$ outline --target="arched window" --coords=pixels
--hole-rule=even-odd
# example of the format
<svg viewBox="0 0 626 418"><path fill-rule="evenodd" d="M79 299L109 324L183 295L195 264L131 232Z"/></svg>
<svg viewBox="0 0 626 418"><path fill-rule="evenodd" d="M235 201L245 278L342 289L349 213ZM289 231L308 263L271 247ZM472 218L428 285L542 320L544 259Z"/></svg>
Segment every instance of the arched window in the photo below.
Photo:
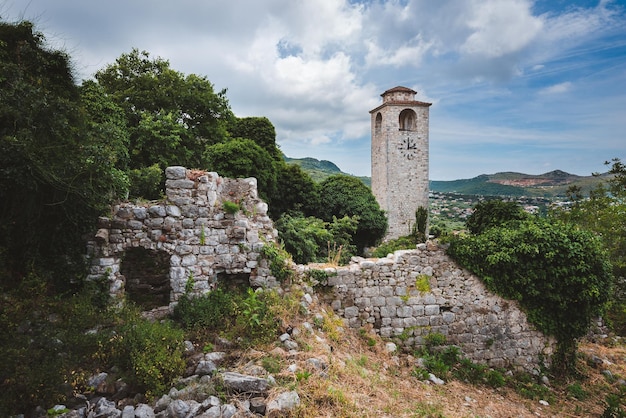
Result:
<svg viewBox="0 0 626 418"><path fill-rule="evenodd" d="M380 134L382 130L382 117L381 113L379 113L376 115L375 122L375 126L374 130L376 135Z"/></svg>
<svg viewBox="0 0 626 418"><path fill-rule="evenodd" d="M410 109L405 109L399 113L399 130L408 131L412 131L416 130L416 115L414 111Z"/></svg>

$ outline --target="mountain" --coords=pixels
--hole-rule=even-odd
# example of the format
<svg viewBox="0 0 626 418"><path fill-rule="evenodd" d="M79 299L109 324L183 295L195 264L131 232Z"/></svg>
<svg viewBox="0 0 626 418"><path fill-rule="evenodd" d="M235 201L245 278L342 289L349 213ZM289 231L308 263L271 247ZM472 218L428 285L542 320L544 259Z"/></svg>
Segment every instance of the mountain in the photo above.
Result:
<svg viewBox="0 0 626 418"><path fill-rule="evenodd" d="M300 166L302 170L308 173L315 182L320 182L329 176L338 174L351 175L351 174L343 172L338 166L331 162L326 160L318 160L310 157L297 159L298 158L291 158L283 155L285 162L289 164L296 164ZM361 179L368 187L371 186L371 181L370 177L357 177Z"/></svg>
<svg viewBox="0 0 626 418"><path fill-rule="evenodd" d="M539 175L533 175L515 172L501 172L493 174L483 174L473 178L448 181L430 180L430 190L435 192L454 193L469 195L498 196L515 196L544 197L549 198L566 196L567 189L571 186L578 186L586 196L600 181L606 180L607 173L597 176L580 176L568 173L561 170L555 170ZM305 158L297 159L284 156L286 163L300 165L302 169L310 175L314 181L319 182L332 175L338 174L351 175L344 172L335 164L326 160L318 160L314 158ZM371 186L371 177L359 177L367 186Z"/></svg>
<svg viewBox="0 0 626 418"><path fill-rule="evenodd" d="M607 175L593 176L579 176L559 170L555 170L539 175L532 175L514 172L502 172L488 175L484 174L473 178L449 181L430 181L430 190L437 192L451 192L470 195L496 195L542 197L561 197L566 196L567 189L572 186L579 186L584 194L588 194L590 189L594 188L599 182L605 179Z"/></svg>

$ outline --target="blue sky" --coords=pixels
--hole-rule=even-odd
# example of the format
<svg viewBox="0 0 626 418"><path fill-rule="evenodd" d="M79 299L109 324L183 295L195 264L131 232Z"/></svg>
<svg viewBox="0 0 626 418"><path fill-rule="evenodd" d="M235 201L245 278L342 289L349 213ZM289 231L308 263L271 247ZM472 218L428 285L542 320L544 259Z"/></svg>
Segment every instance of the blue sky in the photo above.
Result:
<svg viewBox="0 0 626 418"><path fill-rule="evenodd" d="M377 1L320 0L312 1L272 0L181 0L177 1L131 0L86 1L82 0L0 0L0 17L7 20L30 19L54 47L65 49L73 59L78 79L86 79L134 47L166 59L174 70L206 76L218 90L225 88L233 110L237 116L266 116L276 125L278 143L287 157L311 157L333 161L344 171L357 175L370 175L370 110L379 105L381 92L399 85L418 90L417 99L434 103L430 109L430 179L451 180L504 171L539 174L558 169L583 176L606 170L603 161L618 157L626 160L626 2L622 0L399 0Z"/></svg>

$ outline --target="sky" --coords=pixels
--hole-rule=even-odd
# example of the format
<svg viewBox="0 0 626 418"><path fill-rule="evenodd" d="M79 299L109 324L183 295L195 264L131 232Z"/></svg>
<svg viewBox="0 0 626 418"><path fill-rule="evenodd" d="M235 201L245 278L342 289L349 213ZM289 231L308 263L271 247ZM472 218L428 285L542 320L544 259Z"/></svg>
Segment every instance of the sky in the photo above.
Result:
<svg viewBox="0 0 626 418"><path fill-rule="evenodd" d="M507 170L538 175L557 169L580 175L608 171L603 162L616 158L626 159L626 0L193 0L0 0L0 18L5 21L30 20L52 46L70 54L79 83L134 48L167 60L175 71L207 77L217 91L227 89L227 98L236 117L265 116L275 125L279 147L289 158L311 157L334 162L344 172L361 176L370 176L370 111L382 103L381 92L400 85L417 91L416 100L430 102L430 180L466 179Z"/></svg>

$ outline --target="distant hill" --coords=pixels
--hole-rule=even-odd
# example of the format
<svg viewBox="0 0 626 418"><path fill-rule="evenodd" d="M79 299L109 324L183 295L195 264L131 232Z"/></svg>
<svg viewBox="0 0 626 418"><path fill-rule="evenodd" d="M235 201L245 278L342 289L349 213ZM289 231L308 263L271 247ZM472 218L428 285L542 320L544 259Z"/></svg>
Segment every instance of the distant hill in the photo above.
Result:
<svg viewBox="0 0 626 418"><path fill-rule="evenodd" d="M430 190L435 192L454 193L469 195L498 196L519 196L552 198L557 197L565 197L567 189L571 186L579 186L585 196L601 181L606 179L606 174L598 176L579 176L559 170L555 170L539 175L532 175L514 172L501 172L493 174L483 174L473 178L448 181L430 181ZM303 170L309 174L314 181L319 182L332 175L338 174L351 175L343 171L331 161L308 158L295 159L284 156L286 163L300 165ZM371 177L359 177L367 186L371 188Z"/></svg>
<svg viewBox="0 0 626 418"><path fill-rule="evenodd" d="M331 162L326 160L316 160L318 159L308 157L299 159L283 156L285 161L289 164L298 164L304 171L308 173L315 182L320 182L329 176L338 174L351 175L351 174L343 172L338 166ZM371 186L371 179L368 177L360 177L356 176L360 179L369 187Z"/></svg>
<svg viewBox="0 0 626 418"><path fill-rule="evenodd" d="M473 178L449 181L430 181L430 190L438 192L451 192L470 195L496 195L542 197L564 197L569 186L577 186L581 187L583 194L588 194L590 189L594 188L599 182L606 178L606 175L597 176L579 176L559 170L555 170L550 172L538 175L534 175L512 172L502 172L488 175L484 174Z"/></svg>

